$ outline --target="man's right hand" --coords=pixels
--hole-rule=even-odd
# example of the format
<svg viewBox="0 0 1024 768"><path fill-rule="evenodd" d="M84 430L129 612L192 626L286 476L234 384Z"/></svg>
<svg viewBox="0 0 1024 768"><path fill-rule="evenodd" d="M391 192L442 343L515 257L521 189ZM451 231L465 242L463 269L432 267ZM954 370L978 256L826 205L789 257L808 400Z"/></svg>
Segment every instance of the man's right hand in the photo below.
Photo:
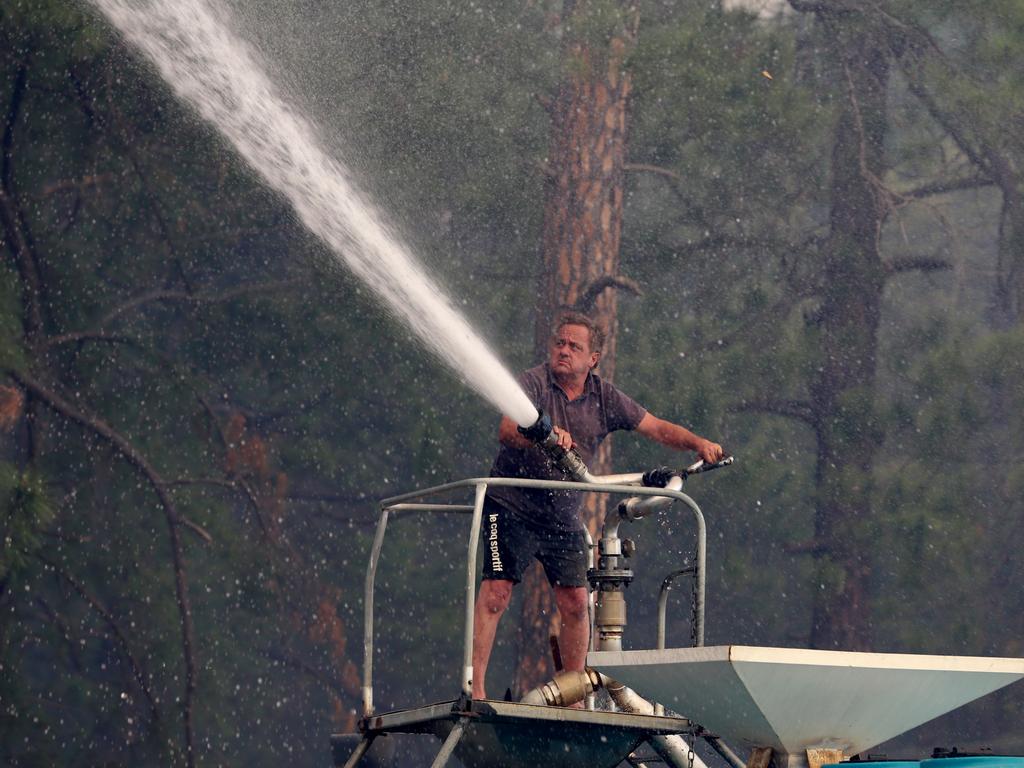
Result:
<svg viewBox="0 0 1024 768"><path fill-rule="evenodd" d="M552 432L556 436L558 446L564 450L567 451L571 450L575 444L570 433L562 428L555 425Z"/></svg>

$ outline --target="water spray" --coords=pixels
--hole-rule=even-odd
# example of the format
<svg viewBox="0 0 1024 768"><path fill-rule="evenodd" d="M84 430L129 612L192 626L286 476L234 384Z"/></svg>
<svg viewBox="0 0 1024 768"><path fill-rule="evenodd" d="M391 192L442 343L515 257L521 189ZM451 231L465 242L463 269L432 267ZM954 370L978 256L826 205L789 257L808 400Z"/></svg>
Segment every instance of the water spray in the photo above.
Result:
<svg viewBox="0 0 1024 768"><path fill-rule="evenodd" d="M323 142L319 128L283 96L265 72L259 54L234 32L229 11L216 0L89 0L133 46L145 54L177 95L216 128L256 173L291 204L298 218L330 248L337 260L374 291L390 314L408 324L424 345L502 413L522 425L534 418L535 408L511 374L466 321L440 286L427 274L385 216L353 183L351 171Z"/></svg>

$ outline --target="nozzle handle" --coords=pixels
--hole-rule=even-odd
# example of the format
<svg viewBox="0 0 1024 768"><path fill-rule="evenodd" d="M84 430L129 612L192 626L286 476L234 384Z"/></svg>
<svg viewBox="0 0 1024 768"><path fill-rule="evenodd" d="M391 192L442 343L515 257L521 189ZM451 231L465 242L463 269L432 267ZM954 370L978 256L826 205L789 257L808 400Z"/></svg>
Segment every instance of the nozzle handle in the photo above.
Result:
<svg viewBox="0 0 1024 768"><path fill-rule="evenodd" d="M732 465L735 460L733 456L727 456L717 462L711 463L707 463L702 460L696 462L683 470L682 474L684 478L690 475L697 474Z"/></svg>
<svg viewBox="0 0 1024 768"><path fill-rule="evenodd" d="M541 446L557 465L577 482L584 482L589 475L589 470L582 458L575 449L565 450L556 444L542 443Z"/></svg>

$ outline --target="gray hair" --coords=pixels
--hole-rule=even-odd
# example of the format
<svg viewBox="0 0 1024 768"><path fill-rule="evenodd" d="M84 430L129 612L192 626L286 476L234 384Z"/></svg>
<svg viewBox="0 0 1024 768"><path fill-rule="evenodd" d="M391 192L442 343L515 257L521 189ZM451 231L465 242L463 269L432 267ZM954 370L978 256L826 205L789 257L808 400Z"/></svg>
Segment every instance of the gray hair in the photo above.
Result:
<svg viewBox="0 0 1024 768"><path fill-rule="evenodd" d="M555 335L564 325L577 325L587 328L589 332L589 345L592 352L601 353L606 336L604 330L589 316L580 312L572 311L565 311L558 316L552 328L552 334Z"/></svg>

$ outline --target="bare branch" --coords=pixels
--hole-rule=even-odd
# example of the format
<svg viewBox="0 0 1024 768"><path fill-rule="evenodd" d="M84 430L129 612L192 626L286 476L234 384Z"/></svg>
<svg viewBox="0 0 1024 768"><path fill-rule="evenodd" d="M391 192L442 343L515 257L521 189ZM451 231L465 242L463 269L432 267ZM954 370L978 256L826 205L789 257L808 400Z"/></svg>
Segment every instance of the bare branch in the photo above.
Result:
<svg viewBox="0 0 1024 768"><path fill-rule="evenodd" d="M42 286L38 261L26 221L17 200L13 176L13 154L14 132L20 116L24 96L27 89L27 79L31 56L28 51L18 63L4 120L4 129L0 144L0 224L3 228L4 237L22 282L22 299L24 303L23 327L26 340L32 347L43 331Z"/></svg>
<svg viewBox="0 0 1024 768"><path fill-rule="evenodd" d="M824 12L831 9L827 2L804 0L789 0L789 4L795 11L806 13L815 13Z"/></svg>
<svg viewBox="0 0 1024 768"><path fill-rule="evenodd" d="M148 179L143 170L142 163L135 148L135 143L130 136L123 138L117 150L127 158L137 180L142 194L145 199L165 245L183 283L189 288L189 282L181 265L174 239L171 234L171 229L168 225L160 208L156 193L152 190ZM79 107L109 141L112 133L105 116L101 116L95 109L88 91L81 81L74 67L68 70L69 78L77 96Z"/></svg>
<svg viewBox="0 0 1024 768"><path fill-rule="evenodd" d="M829 552L831 548L828 544L816 539L810 539L804 541L791 543L784 547L784 551L789 554L802 555L820 555Z"/></svg>
<svg viewBox="0 0 1024 768"><path fill-rule="evenodd" d="M274 293L304 282L296 279L243 285L220 293L192 293L174 290L159 290L146 293L129 300L109 312L99 323L99 328L104 328L120 316L147 304L164 301L176 301L198 305L203 304L229 302L241 296L263 293Z"/></svg>
<svg viewBox="0 0 1024 768"><path fill-rule="evenodd" d="M854 13L861 13L865 11L863 0L788 0L789 4L794 10L804 13L813 13L823 15L832 15L836 16Z"/></svg>
<svg viewBox="0 0 1024 768"><path fill-rule="evenodd" d="M162 717L146 675L132 651L126 636L111 612L103 606L97 598L90 594L84 586L67 571L40 553L36 553L36 558L53 570L56 574L71 586L104 621L110 629L121 648L131 667L132 673L148 702L153 721L158 722Z"/></svg>
<svg viewBox="0 0 1024 768"><path fill-rule="evenodd" d="M258 498L251 486L240 478L233 480L214 478L179 478L165 483L166 487L210 486L224 488L243 496L252 508L264 534L269 535L268 528L264 519Z"/></svg>
<svg viewBox="0 0 1024 768"><path fill-rule="evenodd" d="M993 186L994 182L985 176L979 175L972 178L957 179L945 181L938 181L918 187L908 191L899 193L900 197L912 199L919 199L961 191L984 188Z"/></svg>
<svg viewBox="0 0 1024 768"><path fill-rule="evenodd" d="M89 187L97 187L108 182L113 181L114 177L113 173L103 173L87 175L80 179L68 179L55 182L44 186L39 194L44 197L48 197L61 192L68 191L80 192Z"/></svg>
<svg viewBox="0 0 1024 768"><path fill-rule="evenodd" d="M115 344L137 344L135 340L123 335L97 331L85 331L68 333L50 337L46 341L45 346L47 350L66 344L71 344L89 341L94 341Z"/></svg>
<svg viewBox="0 0 1024 768"><path fill-rule="evenodd" d="M739 412L764 412L799 420L813 427L817 428L817 421L811 406L807 401L793 400L780 400L768 398L761 400L744 400L734 409Z"/></svg>
<svg viewBox="0 0 1024 768"><path fill-rule="evenodd" d="M269 659L281 663L305 674L332 692L343 701L351 698L351 694L330 674L325 673L312 665L302 660L283 653L273 648L267 648L264 652Z"/></svg>
<svg viewBox="0 0 1024 768"><path fill-rule="evenodd" d="M185 688L182 705L187 763L194 767L195 749L192 708L197 682L194 630L181 542L178 533L178 524L189 525L178 513L158 473L129 441L104 422L77 409L58 395L24 372L11 370L9 374L16 382L52 410L77 424L111 445L126 461L146 478L159 499L168 526L182 639L183 657L185 668Z"/></svg>
<svg viewBox="0 0 1024 768"><path fill-rule="evenodd" d="M683 180L680 174L672 170L651 164L637 163L625 163L622 169L628 172L640 172L649 173L665 177L680 184Z"/></svg>
<svg viewBox="0 0 1024 768"><path fill-rule="evenodd" d="M597 299L604 290L613 287L628 291L635 296L642 296L643 292L638 283L630 278L618 275L604 275L597 278L582 289L574 307L576 311L587 313L591 312Z"/></svg>
<svg viewBox="0 0 1024 768"><path fill-rule="evenodd" d="M890 260L885 266L887 272L893 274L914 271L921 271L928 272L949 270L953 268L952 264L945 260L932 257L907 257Z"/></svg>

